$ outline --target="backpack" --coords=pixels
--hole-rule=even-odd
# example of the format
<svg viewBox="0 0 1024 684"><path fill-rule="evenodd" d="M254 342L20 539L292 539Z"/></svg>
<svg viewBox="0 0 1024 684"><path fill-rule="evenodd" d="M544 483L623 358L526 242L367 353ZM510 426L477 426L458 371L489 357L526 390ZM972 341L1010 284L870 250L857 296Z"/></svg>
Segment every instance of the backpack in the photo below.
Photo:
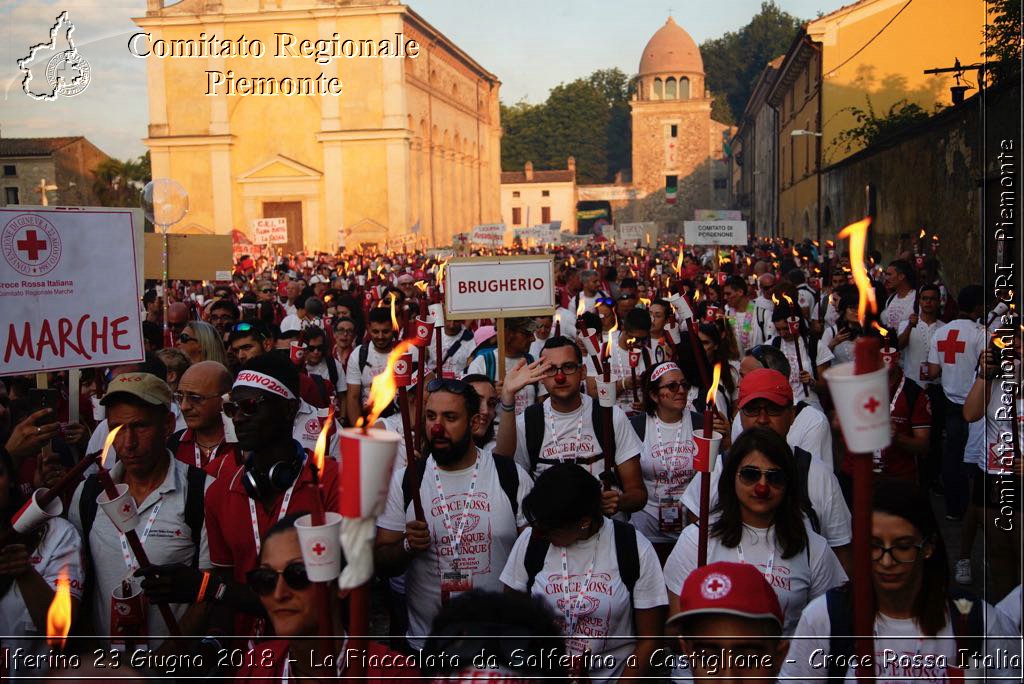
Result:
<svg viewBox="0 0 1024 684"><path fill-rule="evenodd" d="M809 341L805 338L801 337L803 343L810 361L810 368L808 369L814 379L817 380L817 351L817 340L813 339ZM781 350L782 339L780 335L770 341L771 346Z"/></svg>
<svg viewBox="0 0 1024 684"><path fill-rule="evenodd" d="M554 465L562 462L554 459L541 459L540 455L545 429L543 409L544 404L533 404L524 411L524 424L526 439L526 446L530 463L529 474L533 476L539 463ZM616 447L614 438L609 445L604 444L603 430L598 435L598 426L602 425L602 410L598 401L593 399L591 413L592 427L602 448L602 454L593 460L604 459L606 454L611 461L615 461ZM577 460L577 464L584 461Z"/></svg>
<svg viewBox="0 0 1024 684"><path fill-rule="evenodd" d="M758 326L762 333L762 339L765 341L769 341L776 335L774 327L767 312L764 308L755 305L755 318Z"/></svg>
<svg viewBox="0 0 1024 684"><path fill-rule="evenodd" d="M358 367L361 376L368 362L369 344L368 342L360 346L358 356Z"/></svg>
<svg viewBox="0 0 1024 684"><path fill-rule="evenodd" d="M640 563L636 529L630 524L616 520L611 520L613 525L615 553L620 577L629 594L632 606L634 589L640 575ZM543 567L545 556L551 544L531 534L524 556L524 567L527 573L526 594L530 594L537 575Z"/></svg>
<svg viewBox="0 0 1024 684"><path fill-rule="evenodd" d="M456 339L445 353L439 367L443 367L445 363L454 356L463 343L473 339L473 334L469 329L464 329L462 335Z"/></svg>
<svg viewBox="0 0 1024 684"><path fill-rule="evenodd" d="M495 456L492 453L492 457L501 487L509 501L514 517L518 516L519 510L518 497L519 477L515 462L511 457ZM403 510L407 509L413 498L414 484L412 480L413 472L415 468L416 483L421 483L425 474L427 458L420 458L413 462L412 466L406 468L401 484L404 504Z"/></svg>
<svg viewBox="0 0 1024 684"><path fill-rule="evenodd" d="M631 424L640 441L644 442L646 434L646 425L648 416L645 412L633 415L629 419ZM696 411L690 411L692 430L694 431L703 430L703 414Z"/></svg>
<svg viewBox="0 0 1024 684"><path fill-rule="evenodd" d="M829 647L827 653L833 657L829 660L828 677L841 679L845 676L849 659L855 652L855 642L853 636L852 595L851 582L829 590L826 594L827 609L830 622ZM984 603L968 593L952 588L947 597L947 609L956 640L958 652L977 653L985 653L982 649L985 632L985 625L983 611ZM958 619L960 612L954 602L959 599L967 599L972 601L972 605L965 621Z"/></svg>

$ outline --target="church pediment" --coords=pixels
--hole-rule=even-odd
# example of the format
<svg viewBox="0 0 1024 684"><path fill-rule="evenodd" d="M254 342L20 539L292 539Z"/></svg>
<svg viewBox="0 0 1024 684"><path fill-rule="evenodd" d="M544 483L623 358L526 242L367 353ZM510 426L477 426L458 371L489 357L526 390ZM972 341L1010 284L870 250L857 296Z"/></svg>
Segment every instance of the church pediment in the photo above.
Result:
<svg viewBox="0 0 1024 684"><path fill-rule="evenodd" d="M242 174L238 178L238 182L274 180L293 180L297 179L318 180L323 175L320 171L304 165L281 155L277 155Z"/></svg>

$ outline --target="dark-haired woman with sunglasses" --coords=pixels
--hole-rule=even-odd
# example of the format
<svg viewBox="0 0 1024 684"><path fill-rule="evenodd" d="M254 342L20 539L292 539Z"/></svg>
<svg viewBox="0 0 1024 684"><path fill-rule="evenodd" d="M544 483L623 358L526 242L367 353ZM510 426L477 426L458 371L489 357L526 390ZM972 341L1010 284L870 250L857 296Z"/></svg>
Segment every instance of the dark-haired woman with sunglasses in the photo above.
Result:
<svg viewBox="0 0 1024 684"><path fill-rule="evenodd" d="M718 502L711 516L707 562L724 561L749 563L759 567L777 594L785 615L784 634L792 634L804 605L846 580L846 574L825 539L812 531L804 516L800 501L799 474L797 464L785 440L774 431L766 428L752 428L743 432L733 445L724 463L718 486ZM698 530L695 524L683 531L664 568L670 600L670 614L674 613L683 582L696 567L698 551Z"/></svg>
<svg viewBox="0 0 1024 684"><path fill-rule="evenodd" d="M358 653L371 659L365 681L394 681L418 676L417 670L402 665L402 657L377 643L347 643L340 619L341 615L333 582L326 585L327 591L313 584L307 576L297 533L293 523L305 513L295 513L282 519L269 529L262 542L258 566L247 573L247 583L258 596L272 626L275 639L258 642L246 654L237 653L240 663L235 679L243 681L310 682L345 677L347 668L346 654ZM321 634L321 615L326 610L330 633L338 638L317 639ZM386 669L374 665L383 655L396 659L395 665Z"/></svg>
<svg viewBox="0 0 1024 684"><path fill-rule="evenodd" d="M914 484L898 480L879 480L874 488L871 518L872 596L865 598L873 604L873 645L869 675L883 682L916 680L936 682L988 678L1021 679L1019 629L1015 633L1002 614L981 600L951 589L947 554L928 496ZM852 598L849 585L829 590L828 595L816 598L803 611L779 678L796 678L802 681L825 681L829 676L853 680L852 646L829 635L853 635ZM830 670L816 654L827 653L839 667ZM988 659L989 668L970 661L969 652Z"/></svg>

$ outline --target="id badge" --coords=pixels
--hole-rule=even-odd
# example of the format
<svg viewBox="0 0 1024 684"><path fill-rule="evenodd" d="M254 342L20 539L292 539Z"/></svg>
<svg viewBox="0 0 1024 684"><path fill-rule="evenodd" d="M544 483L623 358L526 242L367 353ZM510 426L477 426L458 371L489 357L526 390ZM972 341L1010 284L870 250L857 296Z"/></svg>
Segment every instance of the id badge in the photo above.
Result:
<svg viewBox="0 0 1024 684"><path fill-rule="evenodd" d="M465 592L472 590L472 579L470 573L463 571L457 571L453 570L442 574L441 595L442 605L446 605L450 600Z"/></svg>
<svg viewBox="0 0 1024 684"><path fill-rule="evenodd" d="M682 506L681 502L678 498L666 496L660 498L659 507L659 530L664 533L680 533L682 530Z"/></svg>

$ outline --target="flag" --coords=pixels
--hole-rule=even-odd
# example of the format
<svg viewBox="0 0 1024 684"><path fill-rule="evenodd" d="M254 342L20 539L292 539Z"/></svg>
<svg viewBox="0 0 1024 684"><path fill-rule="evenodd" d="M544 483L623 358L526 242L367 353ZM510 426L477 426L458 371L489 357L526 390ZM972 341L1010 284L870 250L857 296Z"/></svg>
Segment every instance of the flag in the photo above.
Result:
<svg viewBox="0 0 1024 684"><path fill-rule="evenodd" d="M409 232L414 234L419 232L421 228L420 221L418 220L410 227Z"/></svg>

